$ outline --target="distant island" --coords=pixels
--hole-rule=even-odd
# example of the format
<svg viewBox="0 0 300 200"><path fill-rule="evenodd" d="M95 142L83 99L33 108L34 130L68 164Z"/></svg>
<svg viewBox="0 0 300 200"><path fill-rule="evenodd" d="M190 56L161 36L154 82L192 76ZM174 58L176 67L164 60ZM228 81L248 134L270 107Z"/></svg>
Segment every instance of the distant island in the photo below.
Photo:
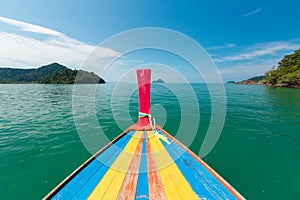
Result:
<svg viewBox="0 0 300 200"><path fill-rule="evenodd" d="M97 75L92 72L88 72L83 70L74 70L67 68L67 67L57 63L54 63L47 65L36 68L28 69L3 68L0 68L0 84L23 84L27 83L48 84L72 84L76 83L85 84L92 84L99 83L97 84L105 83L105 81Z"/></svg>
<svg viewBox="0 0 300 200"><path fill-rule="evenodd" d="M273 67L273 69L271 70L266 72L265 75L259 76L254 77L243 81L237 82L233 82L236 84L262 84L267 86L282 87L287 87L300 88L300 48L293 53L294 54L285 55L283 59L279 62L277 67Z"/></svg>
<svg viewBox="0 0 300 200"><path fill-rule="evenodd" d="M160 84L166 83L161 79L157 79L159 80L153 80L152 83L162 83Z"/></svg>

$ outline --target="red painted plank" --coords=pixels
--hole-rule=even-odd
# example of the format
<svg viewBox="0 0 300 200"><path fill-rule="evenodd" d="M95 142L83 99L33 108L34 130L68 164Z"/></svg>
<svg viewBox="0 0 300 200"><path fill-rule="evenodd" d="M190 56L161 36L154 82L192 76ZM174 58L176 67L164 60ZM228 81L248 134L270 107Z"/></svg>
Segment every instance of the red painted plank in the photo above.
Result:
<svg viewBox="0 0 300 200"><path fill-rule="evenodd" d="M148 179L149 195L149 199L152 200L167 200L163 185L162 184L161 179L154 157L150 144L148 137L147 136L146 145L147 158L148 166Z"/></svg>
<svg viewBox="0 0 300 200"><path fill-rule="evenodd" d="M139 168L141 156L143 141L144 137L141 137L140 141L139 142L134 156L132 160L125 178L121 188L118 196L118 200L133 200L135 199L137 183L139 172Z"/></svg>

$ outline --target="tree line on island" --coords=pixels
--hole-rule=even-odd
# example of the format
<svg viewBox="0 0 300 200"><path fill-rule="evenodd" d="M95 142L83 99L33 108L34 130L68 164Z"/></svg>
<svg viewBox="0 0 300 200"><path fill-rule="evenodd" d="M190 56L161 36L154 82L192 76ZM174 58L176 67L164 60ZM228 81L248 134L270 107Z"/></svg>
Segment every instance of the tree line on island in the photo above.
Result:
<svg viewBox="0 0 300 200"><path fill-rule="evenodd" d="M284 87L291 87L300 88L300 48L293 53L294 54L285 55L283 59L279 62L277 67L273 67L273 69L269 71L266 72L265 75L259 76L254 77L240 82L236 82L230 81L230 83L243 84L262 84L267 86Z"/></svg>
<svg viewBox="0 0 300 200"><path fill-rule="evenodd" d="M14 84L27 83L50 84L72 84L76 83L85 84L97 84L105 83L105 80L100 77L93 72L89 72L82 70L75 70L67 68L67 67L57 63L53 63L48 65L47 65L34 69L26 69L4 68L0 68L0 83L5 84Z"/></svg>

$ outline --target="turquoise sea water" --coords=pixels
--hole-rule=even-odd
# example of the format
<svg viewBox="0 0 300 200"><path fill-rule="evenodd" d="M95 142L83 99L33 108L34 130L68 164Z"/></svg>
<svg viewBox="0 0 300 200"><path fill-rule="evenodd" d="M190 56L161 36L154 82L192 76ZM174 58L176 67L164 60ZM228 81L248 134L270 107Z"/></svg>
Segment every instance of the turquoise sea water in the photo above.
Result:
<svg viewBox="0 0 300 200"><path fill-rule="evenodd" d="M300 90L283 88L272 88L256 85L240 85L226 84L227 106L225 124L219 141L210 153L203 159L243 195L248 199L297 199L300 195ZM73 85L0 85L0 199L40 199L75 169L91 156L78 135L73 116L72 103ZM109 139L112 139L122 132L122 127L118 127L115 123L130 124L136 118L138 106L136 91L131 92L135 85L128 85L128 90L124 89L118 91L115 101L111 101L114 84L98 85L96 90L95 111L98 122ZM156 116L158 124L164 124L163 128L172 134L177 132L181 117L180 102L192 113L190 123L194 123L193 114L194 105L185 91L181 90L184 97L182 101L177 99L176 95L161 85L152 85L152 97L153 111ZM190 148L193 152L198 153L209 124L211 115L211 104L209 94L204 84L194 84L193 87L196 93L200 109L200 116L199 129ZM92 85L81 85L77 94L91 103L94 99L88 100L95 90ZM82 107L82 117L88 117L91 113L85 112L85 103ZM124 105L128 105L129 112L124 112ZM175 85L180 91L182 85ZM95 150L101 147L94 146ZM159 111L163 114L158 116ZM113 112L111 106L115 109Z"/></svg>

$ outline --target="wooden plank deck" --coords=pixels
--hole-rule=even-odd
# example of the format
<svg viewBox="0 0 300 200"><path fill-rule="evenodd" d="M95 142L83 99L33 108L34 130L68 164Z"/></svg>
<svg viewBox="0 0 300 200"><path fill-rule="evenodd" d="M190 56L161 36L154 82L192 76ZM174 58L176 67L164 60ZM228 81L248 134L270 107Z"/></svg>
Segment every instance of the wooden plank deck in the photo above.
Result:
<svg viewBox="0 0 300 200"><path fill-rule="evenodd" d="M58 188L44 199L118 199L123 200L128 199L151 199L155 200L166 199L232 199L242 199L244 198L206 164L183 145L163 130L159 128L158 133L166 137L170 142L168 144L151 131L129 131L123 134L107 147L97 154L80 168Z"/></svg>

